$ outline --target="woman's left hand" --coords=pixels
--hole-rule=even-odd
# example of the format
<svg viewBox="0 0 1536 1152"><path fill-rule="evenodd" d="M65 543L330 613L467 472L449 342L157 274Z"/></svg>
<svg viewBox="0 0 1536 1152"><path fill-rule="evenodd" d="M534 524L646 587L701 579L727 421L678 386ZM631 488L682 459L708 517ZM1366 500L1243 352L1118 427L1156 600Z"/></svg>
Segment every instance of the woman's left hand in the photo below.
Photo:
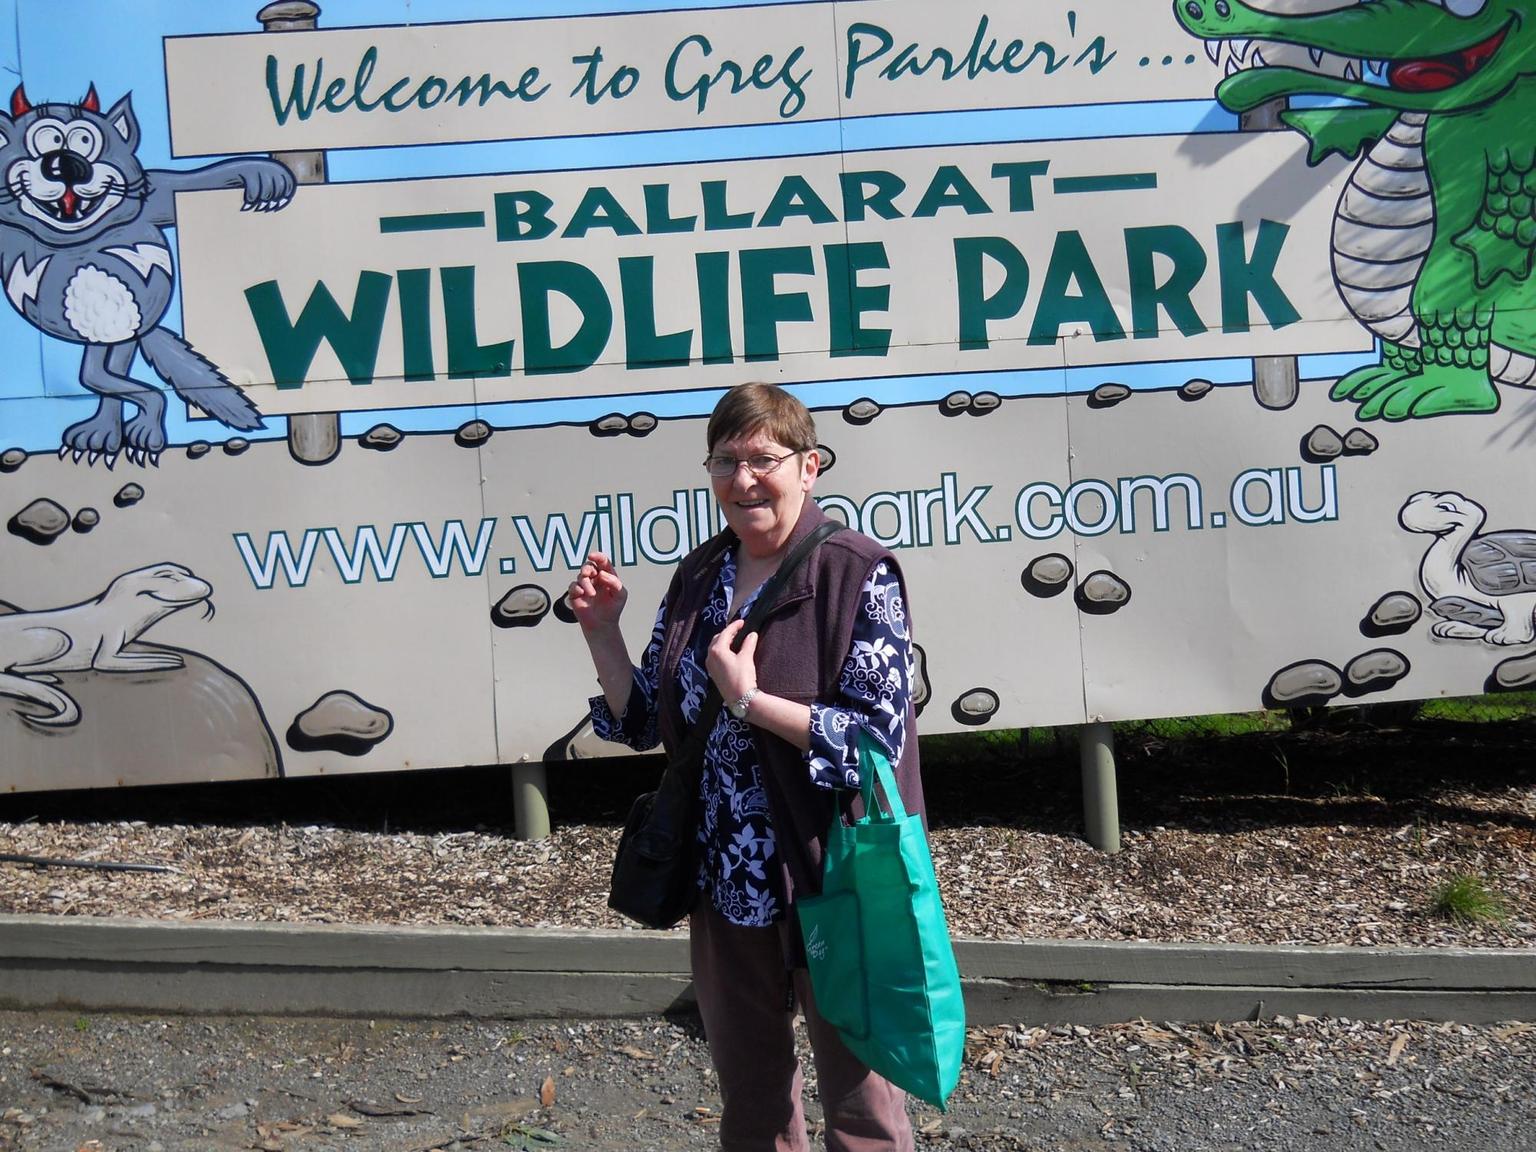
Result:
<svg viewBox="0 0 1536 1152"><path fill-rule="evenodd" d="M739 699L757 686L755 664L756 632L748 634L742 642L739 651L732 648L745 623L744 619L736 619L727 624L710 643L706 657L706 669L719 690L724 701L729 704Z"/></svg>

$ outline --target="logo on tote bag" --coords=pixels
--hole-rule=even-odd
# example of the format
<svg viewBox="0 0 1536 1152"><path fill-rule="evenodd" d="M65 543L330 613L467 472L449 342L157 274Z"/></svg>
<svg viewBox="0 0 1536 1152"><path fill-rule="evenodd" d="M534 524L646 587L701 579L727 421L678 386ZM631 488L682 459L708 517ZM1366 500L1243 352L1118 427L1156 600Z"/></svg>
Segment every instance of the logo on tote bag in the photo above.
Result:
<svg viewBox="0 0 1536 1152"><path fill-rule="evenodd" d="M821 926L818 924L812 928L805 941L806 952L810 958L818 961L825 958L827 951L827 945L821 933Z"/></svg>

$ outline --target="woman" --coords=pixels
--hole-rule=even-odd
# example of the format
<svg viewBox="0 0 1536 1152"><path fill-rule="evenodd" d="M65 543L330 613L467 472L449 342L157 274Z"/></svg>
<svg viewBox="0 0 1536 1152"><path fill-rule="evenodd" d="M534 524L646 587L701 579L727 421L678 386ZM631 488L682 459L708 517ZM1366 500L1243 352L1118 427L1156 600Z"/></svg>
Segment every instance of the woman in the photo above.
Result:
<svg viewBox="0 0 1536 1152"><path fill-rule="evenodd" d="M923 812L911 694L913 665L899 569L887 550L853 530L823 540L789 580L759 631L736 642L756 593L798 541L827 520L810 497L819 469L814 422L803 404L775 385L747 383L726 393L708 420L706 467L728 528L684 558L674 576L638 667L633 666L618 624L628 595L609 557L593 552L570 587L569 602L584 632L603 693L590 702L596 735L642 749L678 746L697 716L712 678L726 704L707 739L701 788L699 900L689 919L694 987L722 1090L722 1148L799 1152L807 1146L791 1018L797 999L808 1023L831 1152L904 1152L913 1146L902 1093L858 1062L815 1009L794 916L795 895L819 892L825 834L836 810L860 786L855 734L864 731L889 752L907 811Z"/></svg>

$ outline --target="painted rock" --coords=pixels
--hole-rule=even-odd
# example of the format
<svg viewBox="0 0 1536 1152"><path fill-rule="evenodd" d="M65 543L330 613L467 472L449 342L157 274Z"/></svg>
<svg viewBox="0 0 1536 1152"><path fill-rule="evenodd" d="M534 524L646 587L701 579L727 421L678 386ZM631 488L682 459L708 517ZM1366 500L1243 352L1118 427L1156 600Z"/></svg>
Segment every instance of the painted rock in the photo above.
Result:
<svg viewBox="0 0 1536 1152"><path fill-rule="evenodd" d="M1000 701L996 693L984 687L977 687L964 693L954 701L951 710L952 716L958 723L969 726L977 726L987 723L999 709Z"/></svg>
<svg viewBox="0 0 1536 1152"><path fill-rule="evenodd" d="M1417 597L1407 591L1394 591L1384 595L1376 601L1360 624L1361 633L1370 636L1399 634L1408 630L1421 617L1422 607Z"/></svg>
<svg viewBox="0 0 1536 1152"><path fill-rule="evenodd" d="M67 510L51 499L40 498L31 502L9 519L7 527L12 534L38 545L48 545L70 527L71 519Z"/></svg>
<svg viewBox="0 0 1536 1152"><path fill-rule="evenodd" d="M1347 695L1356 696L1388 689L1408 675L1411 666L1406 656L1392 649L1375 649L1356 656L1347 663L1343 672L1343 689Z"/></svg>
<svg viewBox="0 0 1536 1152"><path fill-rule="evenodd" d="M1074 573L1074 566L1068 557L1059 553L1049 553L1036 558L1024 570L1020 577L1023 587L1033 595L1043 598L1055 597L1067 588Z"/></svg>
<svg viewBox="0 0 1536 1152"><path fill-rule="evenodd" d="M551 610L551 599L543 588L534 584L526 584L513 587L491 608L491 622L499 628L531 627L539 623Z"/></svg>
<svg viewBox="0 0 1536 1152"><path fill-rule="evenodd" d="M381 452L393 451L403 441L404 437L401 431L385 422L374 426L358 438L358 445L364 449Z"/></svg>
<svg viewBox="0 0 1536 1152"><path fill-rule="evenodd" d="M1104 570L1098 570L1088 575L1077 588L1074 598L1080 610L1089 614L1100 615L1112 613L1124 607L1131 599L1131 588L1120 576Z"/></svg>
<svg viewBox="0 0 1536 1152"><path fill-rule="evenodd" d="M1279 670L1271 678L1263 693L1265 707L1304 707L1324 704L1341 692L1343 687L1342 673L1328 662L1319 660L1298 661Z"/></svg>
<svg viewBox="0 0 1536 1152"><path fill-rule="evenodd" d="M324 694L294 719L286 734L287 744L297 751L331 751L350 756L362 756L388 737L393 727L393 719L390 713L345 690L335 690Z"/></svg>

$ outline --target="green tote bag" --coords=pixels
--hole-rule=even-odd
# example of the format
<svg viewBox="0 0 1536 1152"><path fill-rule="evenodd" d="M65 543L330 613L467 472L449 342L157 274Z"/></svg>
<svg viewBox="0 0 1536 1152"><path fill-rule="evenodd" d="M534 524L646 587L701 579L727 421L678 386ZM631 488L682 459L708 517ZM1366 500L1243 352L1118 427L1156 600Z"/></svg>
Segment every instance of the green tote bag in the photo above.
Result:
<svg viewBox="0 0 1536 1152"><path fill-rule="evenodd" d="M958 1080L963 1060L965 1021L960 980L921 818L905 811L887 755L862 729L857 736L865 816L850 825L835 816L828 837L822 894L796 900L815 1002L822 1016L837 1029L848 1048L868 1066L901 1089L942 1109ZM877 804L876 780L886 805Z"/></svg>

